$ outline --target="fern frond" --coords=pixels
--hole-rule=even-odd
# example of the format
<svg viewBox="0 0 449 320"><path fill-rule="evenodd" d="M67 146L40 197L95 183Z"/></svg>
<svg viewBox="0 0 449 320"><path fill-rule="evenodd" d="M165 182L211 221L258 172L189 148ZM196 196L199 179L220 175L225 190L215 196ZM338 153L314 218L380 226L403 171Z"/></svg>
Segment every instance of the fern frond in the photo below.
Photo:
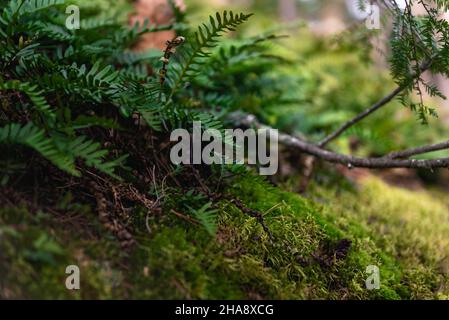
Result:
<svg viewBox="0 0 449 320"><path fill-rule="evenodd" d="M253 15L251 14L244 14L242 13L234 15L232 11L230 12L224 11L222 15L217 13L215 18L210 15L210 23L208 24L203 23L194 34L194 38L191 43L187 43L179 52L177 56L179 64L172 64L171 73L167 80L171 85L171 90L168 99L169 102L183 82L184 78L191 78L198 75L200 65L204 63L204 59L210 56L208 50L217 46L217 39L228 31L235 31L236 27L245 22Z"/></svg>
<svg viewBox="0 0 449 320"><path fill-rule="evenodd" d="M75 130L83 129L91 127L98 126L104 128L119 129L121 128L119 124L115 121L113 119L100 117L96 116L92 116L80 115L72 122L72 128Z"/></svg>
<svg viewBox="0 0 449 320"><path fill-rule="evenodd" d="M104 158L109 151L101 149L101 145L83 136L74 139L58 137L57 138L47 137L44 130L37 127L31 122L24 126L15 123L9 124L4 127L0 128L0 144L19 144L27 146L37 151L45 158L62 170L76 176L80 176L80 172L75 167L75 158L82 158L87 165L96 168L100 171L118 179L120 178L115 174L115 168L121 164L127 156L123 156L113 161L105 162Z"/></svg>
<svg viewBox="0 0 449 320"><path fill-rule="evenodd" d="M217 215L218 209L210 209L213 203L209 202L203 206L199 209L194 209L190 207L188 207L191 212L195 218L199 221L208 233L212 236L216 235L217 226Z"/></svg>
<svg viewBox="0 0 449 320"><path fill-rule="evenodd" d="M142 116L143 120L145 120L146 124L156 131L160 131L162 127L161 126L161 121L160 116L158 113L160 109L160 108L159 104L155 106L136 106L136 111Z"/></svg>
<svg viewBox="0 0 449 320"><path fill-rule="evenodd" d="M82 32L88 32L94 29L108 27L117 25L117 21L111 18L107 17L90 17L92 18L83 19L81 22L81 26L80 30L82 30Z"/></svg>
<svg viewBox="0 0 449 320"><path fill-rule="evenodd" d="M6 81L0 80L0 90L13 90L20 91L24 93L28 96L35 106L37 110L45 116L47 120L54 121L55 119L55 114L52 109L43 96L43 91L37 89L37 86L33 86L28 83L23 83L17 80Z"/></svg>
<svg viewBox="0 0 449 320"><path fill-rule="evenodd" d="M98 60L86 74L86 68L82 66L79 70L78 77L83 77L85 85L93 87L98 87L104 84L111 84L116 80L119 75L119 71L114 71L112 66L107 66L101 69L101 62Z"/></svg>
<svg viewBox="0 0 449 320"><path fill-rule="evenodd" d="M69 41L73 39L74 35L68 31L65 27L51 23L38 21L30 25L30 29L39 34L40 35L47 37L53 40L60 41Z"/></svg>
<svg viewBox="0 0 449 320"><path fill-rule="evenodd" d="M79 172L75 169L74 160L60 152L60 151L55 145L53 140L45 136L45 132L29 122L25 126L15 123L9 124L1 128L0 129L0 144L19 144L24 145L33 149L40 153L43 157L47 159L59 168L76 176L79 176Z"/></svg>
<svg viewBox="0 0 449 320"><path fill-rule="evenodd" d="M47 9L52 6L64 4L66 0L10 0L8 4L3 11L3 13L0 19L0 23L1 23L7 26L11 25L15 21L16 21L23 16L30 14L35 13L41 10Z"/></svg>
<svg viewBox="0 0 449 320"><path fill-rule="evenodd" d="M94 167L100 171L118 179L120 178L115 174L115 168L120 165L127 156L123 156L113 161L107 162L104 161L104 157L108 154L108 150L101 149L100 143L91 140L84 136L80 136L72 140L62 139L58 144L63 150L71 155L75 158L79 158L83 159L87 166Z"/></svg>

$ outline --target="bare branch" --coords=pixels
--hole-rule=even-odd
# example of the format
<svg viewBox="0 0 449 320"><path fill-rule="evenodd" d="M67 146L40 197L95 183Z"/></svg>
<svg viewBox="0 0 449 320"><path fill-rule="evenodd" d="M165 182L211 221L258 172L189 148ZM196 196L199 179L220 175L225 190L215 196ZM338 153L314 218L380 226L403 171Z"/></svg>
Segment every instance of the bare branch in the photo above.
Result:
<svg viewBox="0 0 449 320"><path fill-rule="evenodd" d="M333 140L340 136L343 132L371 114L384 106L394 99L398 95L408 86L405 84L398 87L389 94L383 98L366 110L359 114L357 116L343 124L341 127L329 135L317 144L319 147L323 147ZM433 59L429 59L421 64L420 68L420 74L430 68ZM411 78L414 78L420 75L415 75Z"/></svg>
<svg viewBox="0 0 449 320"><path fill-rule="evenodd" d="M423 146L409 149L402 151L393 152L384 157L386 158L395 159L401 159L399 158L405 159L415 155L418 155L442 150L449 149L449 141L446 141L441 143Z"/></svg>
<svg viewBox="0 0 449 320"><path fill-rule="evenodd" d="M382 107L388 103L396 97L400 93L404 90L404 87L397 87L396 89L369 108L350 120L345 123L337 130L318 143L318 146L323 147L327 145L330 142L338 137L345 131L366 117Z"/></svg>
<svg viewBox="0 0 449 320"><path fill-rule="evenodd" d="M321 147L299 139L290 135L283 133L279 133L279 143L289 147L295 148L307 154L311 155L328 162L342 164L349 167L378 168L425 168L429 169L442 168L449 168L449 158L443 158L428 160L418 160L414 159L406 160L393 159L388 157L370 158L364 158L345 155L337 153L324 149ZM237 126L254 127L259 129L274 130L273 128L259 123L257 119L254 115L243 114L238 112L231 115L231 119Z"/></svg>

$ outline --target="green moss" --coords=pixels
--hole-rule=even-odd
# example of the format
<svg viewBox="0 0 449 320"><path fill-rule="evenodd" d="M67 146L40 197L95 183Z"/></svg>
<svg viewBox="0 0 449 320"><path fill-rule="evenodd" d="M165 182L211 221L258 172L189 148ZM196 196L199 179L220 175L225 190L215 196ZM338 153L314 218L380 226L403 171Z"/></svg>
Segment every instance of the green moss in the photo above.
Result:
<svg viewBox="0 0 449 320"><path fill-rule="evenodd" d="M92 239L89 241L80 239L74 230L64 230L64 225L54 224L54 218L47 214L41 213L34 215L19 206L18 208L1 208L0 213L0 269L2 276L0 280L0 296L6 298L71 299L98 299L112 297L111 283L108 278L112 270L110 267L111 261L115 256L113 251L114 244ZM84 290L76 291L70 291L66 289L65 284L66 275L65 270L67 266L73 264L78 265L81 270L81 285Z"/></svg>
<svg viewBox="0 0 449 320"><path fill-rule="evenodd" d="M324 215L333 220L339 228L344 228L349 225L348 232L360 236L364 233L369 236L381 254L388 282L398 293L402 298L425 299L448 297L448 273L449 239L447 235L449 231L448 206L443 200L425 191L411 191L389 186L376 178L370 178L363 181L360 189L356 192L343 192L338 194L328 188L315 190L316 195L330 201L323 209Z"/></svg>
<svg viewBox="0 0 449 320"><path fill-rule="evenodd" d="M357 193L348 189L339 193L317 188L313 194L321 199L321 204L250 179L242 179L230 190L249 207L260 211L273 235L272 241L257 221L241 212L233 205L225 201L219 203L220 211L217 234L213 238L201 227L190 224L169 213L150 219L151 235L146 230L143 219L135 217L138 245L126 255L119 249L115 240L96 223L96 216L84 211L90 232L65 224L49 214L34 215L21 208L3 208L0 212L0 224L1 250L0 271L8 276L1 279L1 297L73 298L204 299L235 299L254 298L277 299L389 299L448 298L448 286L444 258L449 254L446 237L448 229L447 206L425 193L406 191L388 186L377 180L368 180ZM70 292L64 287L65 267L70 264L78 264L81 270L81 291ZM369 264L380 267L381 289L370 291L365 288L366 268ZM86 233L99 234L99 237L86 237ZM345 248L341 249L341 243L349 244Z"/></svg>

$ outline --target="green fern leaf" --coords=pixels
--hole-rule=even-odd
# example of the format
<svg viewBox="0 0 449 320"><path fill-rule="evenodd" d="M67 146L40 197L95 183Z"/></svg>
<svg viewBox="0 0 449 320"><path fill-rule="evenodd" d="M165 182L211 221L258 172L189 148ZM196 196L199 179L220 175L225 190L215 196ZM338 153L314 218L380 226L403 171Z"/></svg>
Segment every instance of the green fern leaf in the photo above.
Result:
<svg viewBox="0 0 449 320"><path fill-rule="evenodd" d="M116 167L120 165L126 159L126 155L119 158L113 161L107 162L104 161L104 157L108 154L108 150L101 149L100 143L91 140L84 136L81 136L71 141L60 141L60 146L64 148L66 152L70 153L74 157L83 159L85 163L89 166L94 167L100 171L111 176L115 178L120 179L114 172Z"/></svg>
<svg viewBox="0 0 449 320"><path fill-rule="evenodd" d="M212 236L216 235L217 225L217 215L218 209L209 209L212 205L211 201L203 206L199 209L194 209L190 207L188 208L195 217L202 225L208 233Z"/></svg>
<svg viewBox="0 0 449 320"><path fill-rule="evenodd" d="M171 73L167 80L171 85L171 91L168 98L168 102L180 87L185 77L190 78L194 77L198 74L200 65L204 63L205 58L210 56L208 50L217 46L217 39L228 31L234 31L236 27L245 22L253 15L251 14L246 15L242 13L235 15L232 11L230 12L224 11L221 16L218 12L215 18L210 15L210 24L202 24L195 33L192 43L187 43L179 52L177 56L179 64L172 64Z"/></svg>
<svg viewBox="0 0 449 320"><path fill-rule="evenodd" d="M36 109L44 115L49 122L53 122L56 118L55 114L52 109L43 96L43 92L37 89L37 86L33 86L28 83L23 83L17 80L6 81L0 80L0 90L14 90L24 92L30 99L36 107Z"/></svg>
<svg viewBox="0 0 449 320"><path fill-rule="evenodd" d="M24 126L15 123L9 124L4 127L0 128L0 143L7 144L19 144L27 146L39 152L42 156L50 161L59 168L76 176L79 176L79 172L75 169L74 160L62 153L55 145L52 139L45 136L45 132L34 125L30 122Z"/></svg>

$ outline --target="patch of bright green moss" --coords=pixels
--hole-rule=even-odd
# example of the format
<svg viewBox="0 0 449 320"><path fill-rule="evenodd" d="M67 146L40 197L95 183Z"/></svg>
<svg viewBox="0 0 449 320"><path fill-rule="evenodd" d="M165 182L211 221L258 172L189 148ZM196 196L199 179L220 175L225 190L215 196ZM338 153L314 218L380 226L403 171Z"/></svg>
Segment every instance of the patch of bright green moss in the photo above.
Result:
<svg viewBox="0 0 449 320"><path fill-rule="evenodd" d="M151 217L148 232L140 212L136 210L135 229L140 230L136 236L138 244L132 251L126 253L120 250L114 238L99 226L95 215L84 212L88 231L69 225L48 214L33 215L22 209L4 208L0 210L0 270L5 275L0 281L0 293L1 297L53 298L222 299L386 299L448 298L447 273L444 258L448 256L447 236L449 229L447 205L425 193L406 191L388 186L377 180L368 180L358 192L349 189L336 193L329 189L316 189L313 194L320 199L319 203L244 177L230 191L249 207L262 212L266 223L273 235L271 240L256 219L248 216L226 201L219 202L220 210L217 235L212 238L203 227L190 224L167 211L162 217ZM76 263L81 268L81 291L70 291L65 288L65 266ZM369 264L380 267L381 289L369 291L365 288L366 268ZM350 243L345 250L338 249L341 243ZM86 237L86 233L94 233L94 237Z"/></svg>
<svg viewBox="0 0 449 320"><path fill-rule="evenodd" d="M340 228L347 228L350 233L355 235L368 234L377 247L382 253L383 259L388 262L388 270L395 270L396 277L392 279L391 284L403 298L418 299L448 298L449 288L448 282L449 254L449 207L445 201L426 191L412 191L390 186L376 178L370 178L363 181L358 191L354 192L339 192L328 188L315 190L315 195L328 200L327 204L323 207L323 214L330 219Z"/></svg>

